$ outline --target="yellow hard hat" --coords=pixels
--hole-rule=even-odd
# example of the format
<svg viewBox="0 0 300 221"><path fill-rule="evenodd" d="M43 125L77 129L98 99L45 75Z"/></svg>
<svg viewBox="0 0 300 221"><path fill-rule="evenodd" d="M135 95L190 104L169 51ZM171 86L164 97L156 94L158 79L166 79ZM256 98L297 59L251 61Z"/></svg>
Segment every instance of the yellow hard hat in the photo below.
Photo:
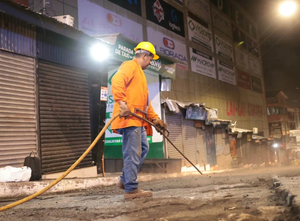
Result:
<svg viewBox="0 0 300 221"><path fill-rule="evenodd" d="M156 53L155 49L152 43L148 42L140 42L134 49L134 51L138 51L136 50L141 49L149 52L153 54L154 55L153 60L157 60L159 57Z"/></svg>

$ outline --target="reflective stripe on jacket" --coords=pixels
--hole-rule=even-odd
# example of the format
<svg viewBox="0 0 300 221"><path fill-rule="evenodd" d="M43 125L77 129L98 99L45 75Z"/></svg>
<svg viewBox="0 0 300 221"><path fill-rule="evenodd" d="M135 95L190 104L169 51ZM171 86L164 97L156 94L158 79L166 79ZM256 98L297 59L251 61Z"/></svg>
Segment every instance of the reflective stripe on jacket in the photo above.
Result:
<svg viewBox="0 0 300 221"><path fill-rule="evenodd" d="M115 102L113 112L113 116L119 113L119 106L118 102L122 101L126 102L132 113L137 108L141 110L146 111L147 103L147 96L149 96L148 104L147 119L151 121L152 119L159 118L157 114L154 111L151 102L150 96L148 90L146 77L141 67L138 63L136 59L131 60L123 62L118 71L112 79L112 92ZM151 125L133 116L129 116L127 119L123 118L118 118L113 121L111 127L112 130L133 126L139 127L144 126L147 130L147 135L152 135L152 130ZM145 117L143 113L137 112L138 115Z"/></svg>

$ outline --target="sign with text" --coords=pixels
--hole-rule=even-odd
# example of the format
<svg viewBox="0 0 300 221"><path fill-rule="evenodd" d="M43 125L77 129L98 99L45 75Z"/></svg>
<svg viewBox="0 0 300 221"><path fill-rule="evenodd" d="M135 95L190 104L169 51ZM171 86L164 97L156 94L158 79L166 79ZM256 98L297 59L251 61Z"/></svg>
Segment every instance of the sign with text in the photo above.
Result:
<svg viewBox="0 0 300 221"><path fill-rule="evenodd" d="M246 89L251 90L251 78L250 74L247 73L241 70L237 69L237 83L239 87Z"/></svg>
<svg viewBox="0 0 300 221"><path fill-rule="evenodd" d="M141 0L107 0L114 3L128 10L129 11L134 13L140 16L141 16Z"/></svg>
<svg viewBox="0 0 300 221"><path fill-rule="evenodd" d="M272 122L274 123L269 123L270 137L273 138L278 138L278 139L282 137L282 127L281 122Z"/></svg>
<svg viewBox="0 0 300 221"><path fill-rule="evenodd" d="M237 28L238 27L233 26L232 29L233 37L233 41L240 47L244 47L242 48L247 49L246 42L246 36L242 31Z"/></svg>
<svg viewBox="0 0 300 221"><path fill-rule="evenodd" d="M249 62L247 53L246 53L237 47L235 47L235 56L236 64L246 69L249 69Z"/></svg>
<svg viewBox="0 0 300 221"><path fill-rule="evenodd" d="M115 13L103 8L98 5L86 0L78 0L78 21L79 29L89 35L98 35L105 34L120 33L129 38L137 42L143 41L143 32L142 25L133 21L123 17Z"/></svg>
<svg viewBox="0 0 300 221"><path fill-rule="evenodd" d="M239 12L233 4L230 4L231 14L232 21L233 20L242 28L244 28L244 15L243 17L242 13Z"/></svg>
<svg viewBox="0 0 300 221"><path fill-rule="evenodd" d="M210 9L209 4L209 0L185 0L185 4L188 9L192 12L196 14L197 16L202 18L211 23Z"/></svg>
<svg viewBox="0 0 300 221"><path fill-rule="evenodd" d="M226 108L227 116L232 116L247 117L260 117L260 119L263 115L262 109L262 105L259 105L241 102L233 101L226 100ZM248 115L246 115L246 110L248 110Z"/></svg>
<svg viewBox="0 0 300 221"><path fill-rule="evenodd" d="M248 107L248 116L253 117L262 117L262 107L261 105L251 104L249 102Z"/></svg>
<svg viewBox="0 0 300 221"><path fill-rule="evenodd" d="M100 101L107 101L108 88L106 87L101 87L100 96Z"/></svg>
<svg viewBox="0 0 300 221"><path fill-rule="evenodd" d="M230 20L228 19L215 9L212 10L213 18L213 22L214 26L227 35L231 37L232 37L232 32L231 27Z"/></svg>
<svg viewBox="0 0 300 221"><path fill-rule="evenodd" d="M260 62L256 59L250 56L249 58L249 62L250 70L254 73L258 75L261 75L261 67Z"/></svg>
<svg viewBox="0 0 300 221"><path fill-rule="evenodd" d="M229 4L228 0L211 0L212 3L220 10L226 14L229 15Z"/></svg>
<svg viewBox="0 0 300 221"><path fill-rule="evenodd" d="M171 31L184 37L185 38L183 13L177 9L162 0L146 0L146 15L147 19Z"/></svg>
<svg viewBox="0 0 300 221"><path fill-rule="evenodd" d="M207 111L203 108L202 108L195 106L189 106L186 111L185 119L186 117L186 119L201 120L205 120L207 115Z"/></svg>
<svg viewBox="0 0 300 221"><path fill-rule="evenodd" d="M236 69L232 66L225 63L221 61L218 61L218 77L220 81L226 82L230 84L236 85L235 70Z"/></svg>
<svg viewBox="0 0 300 221"><path fill-rule="evenodd" d="M231 61L234 61L233 52L233 47L232 43L227 41L219 36L215 34L215 39L216 53L221 56Z"/></svg>
<svg viewBox="0 0 300 221"><path fill-rule="evenodd" d="M216 73L215 62L213 57L202 52L198 50L191 48L190 49L190 54L191 66L191 70L196 73L198 73L209 77L216 78Z"/></svg>
<svg viewBox="0 0 300 221"><path fill-rule="evenodd" d="M252 90L259 93L263 93L262 83L261 79L257 78L253 76L251 76L252 84Z"/></svg>
<svg viewBox="0 0 300 221"><path fill-rule="evenodd" d="M257 57L259 57L259 55L258 44L253 41L253 40L248 37L247 38L247 48L249 52Z"/></svg>
<svg viewBox="0 0 300 221"><path fill-rule="evenodd" d="M208 24L191 13L189 13L187 19L188 30L189 40L190 40L196 43L209 50L213 51L213 44L212 33L208 28Z"/></svg>
<svg viewBox="0 0 300 221"><path fill-rule="evenodd" d="M256 39L257 37L256 27L251 23L248 19L244 18L245 22L245 28L248 34L252 37Z"/></svg>
<svg viewBox="0 0 300 221"><path fill-rule="evenodd" d="M157 59L159 60L155 60L151 61L150 65L147 70L149 70L159 74L170 78L175 79L176 65L176 64L170 62L162 58ZM114 49L113 57L119 60L123 61L132 60L134 57L134 48L136 45L130 43L118 37L118 38L115 44Z"/></svg>
<svg viewBox="0 0 300 221"><path fill-rule="evenodd" d="M175 40L168 36L164 35L164 34L153 29L149 27L147 29L148 37L148 41L155 45L156 51L161 52L166 55L170 57L174 58L186 64L188 64L187 57L187 53L185 44Z"/></svg>

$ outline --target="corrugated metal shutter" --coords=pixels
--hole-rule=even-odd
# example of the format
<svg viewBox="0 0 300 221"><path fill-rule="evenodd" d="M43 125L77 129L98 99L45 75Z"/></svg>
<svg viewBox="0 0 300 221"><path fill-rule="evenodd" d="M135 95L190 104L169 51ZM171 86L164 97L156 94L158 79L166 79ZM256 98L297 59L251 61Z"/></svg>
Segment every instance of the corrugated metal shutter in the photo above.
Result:
<svg viewBox="0 0 300 221"><path fill-rule="evenodd" d="M206 140L205 131L199 128L197 128L196 131L196 150L197 154L198 162L200 165L203 165L203 161L206 165L207 163L207 157L206 144Z"/></svg>
<svg viewBox="0 0 300 221"><path fill-rule="evenodd" d="M34 59L0 51L0 98L1 102L0 109L0 167L9 165L18 167L23 165L25 157L30 154L31 151L37 151L37 129L36 110L35 63Z"/></svg>
<svg viewBox="0 0 300 221"><path fill-rule="evenodd" d="M197 160L196 158L197 154L196 147L196 129L194 125L194 121L190 120L183 120L183 140L184 138L183 147L185 156L194 164L197 164ZM189 167L192 166L189 162L185 160L185 165Z"/></svg>
<svg viewBox="0 0 300 221"><path fill-rule="evenodd" d="M170 132L170 134L169 138L176 147L183 153L182 140L182 130L181 115L177 114L166 114L166 121L168 125L168 128ZM166 141L167 143L168 153L168 157L171 158L183 158L173 146Z"/></svg>
<svg viewBox="0 0 300 221"><path fill-rule="evenodd" d="M90 132L89 92L88 85L88 74L81 71L71 69L46 63L39 63L39 91L40 113L41 152L42 169L45 174L50 173L64 171L74 163L88 147L91 143ZM92 156L90 152L87 157L79 164L77 168L91 166L92 160Z"/></svg>

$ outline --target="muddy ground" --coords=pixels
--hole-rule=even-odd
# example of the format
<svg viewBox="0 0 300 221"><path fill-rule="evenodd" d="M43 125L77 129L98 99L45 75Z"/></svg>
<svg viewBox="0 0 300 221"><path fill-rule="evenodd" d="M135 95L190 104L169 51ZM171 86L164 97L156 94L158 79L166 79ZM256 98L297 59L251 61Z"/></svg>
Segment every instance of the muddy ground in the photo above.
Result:
<svg viewBox="0 0 300 221"><path fill-rule="evenodd" d="M273 220L275 221L300 220L297 210L294 206L287 206L285 198L277 188L274 181L274 176L282 177L287 176L298 176L300 167L289 167L281 168L265 168L240 170L222 173L216 173L201 175L194 175L186 177L158 180L139 184L141 189L152 190L154 194L151 198L128 200L124 200L122 193L123 192L115 187L104 187L53 195L43 195L26 203L0 213L0 220L6 221L53 220L60 220L64 221L71 220L77 221L81 220L88 221L92 220L127 221L154 220L163 221L184 220L207 221L222 221L237 220L252 221ZM1 207L17 199L0 199L0 205Z"/></svg>

